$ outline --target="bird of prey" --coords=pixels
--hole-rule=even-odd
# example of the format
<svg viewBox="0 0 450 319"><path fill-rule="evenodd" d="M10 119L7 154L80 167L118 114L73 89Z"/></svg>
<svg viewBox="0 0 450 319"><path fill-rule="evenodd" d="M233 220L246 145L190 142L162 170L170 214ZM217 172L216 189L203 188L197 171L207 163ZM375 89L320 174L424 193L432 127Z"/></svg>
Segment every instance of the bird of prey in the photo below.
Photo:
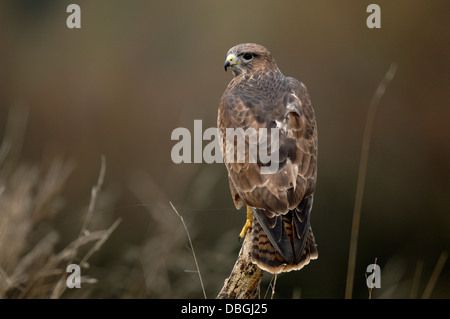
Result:
<svg viewBox="0 0 450 319"><path fill-rule="evenodd" d="M300 269L318 256L318 252L310 223L310 217L316 183L318 138L315 116L307 90L304 84L293 78L282 74L272 56L265 47L252 43L245 43L234 46L228 51L224 66L226 71L230 68L234 76L221 97L218 112L218 126L224 159L228 172L229 185L236 209L247 206L247 221L240 235L244 239L247 230L251 229L252 243L251 257L253 262L262 269L274 274ZM261 140L261 128L278 130L278 143L273 147L267 143L258 145L266 148L267 154L272 155L278 151L277 157L271 157L270 162L263 162L259 155L251 162L250 157L251 136L244 136L245 146L243 160L237 161L239 148L234 137L227 146L226 134L227 129L254 129L259 144ZM269 165L278 168L269 173L263 171ZM227 152L234 152L230 158L226 156ZM268 141L271 135L265 137Z"/></svg>

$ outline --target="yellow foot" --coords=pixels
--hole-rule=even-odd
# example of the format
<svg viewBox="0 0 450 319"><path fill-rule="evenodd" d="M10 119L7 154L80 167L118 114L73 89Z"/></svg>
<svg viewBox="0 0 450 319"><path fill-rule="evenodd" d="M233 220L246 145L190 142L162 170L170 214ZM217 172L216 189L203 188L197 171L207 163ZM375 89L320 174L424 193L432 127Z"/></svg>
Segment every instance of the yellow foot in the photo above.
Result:
<svg viewBox="0 0 450 319"><path fill-rule="evenodd" d="M252 225L253 215L249 206L247 206L247 217L245 225L243 227L241 232L239 236L242 238L244 238L246 234L247 230L252 228Z"/></svg>

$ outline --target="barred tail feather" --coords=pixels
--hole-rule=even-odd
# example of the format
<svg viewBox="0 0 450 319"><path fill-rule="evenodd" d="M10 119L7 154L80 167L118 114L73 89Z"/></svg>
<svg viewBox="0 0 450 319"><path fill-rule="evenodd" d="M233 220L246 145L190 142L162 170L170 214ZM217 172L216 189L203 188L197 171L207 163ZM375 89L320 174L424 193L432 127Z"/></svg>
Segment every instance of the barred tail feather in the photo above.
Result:
<svg viewBox="0 0 450 319"><path fill-rule="evenodd" d="M318 258L318 252L313 233L309 223L309 214L312 204L312 199L304 199L297 208L288 212L284 215L275 215L263 210L253 209L253 221L252 234L253 238L252 247L252 261L262 269L271 273L277 273L300 269L306 265L312 260Z"/></svg>

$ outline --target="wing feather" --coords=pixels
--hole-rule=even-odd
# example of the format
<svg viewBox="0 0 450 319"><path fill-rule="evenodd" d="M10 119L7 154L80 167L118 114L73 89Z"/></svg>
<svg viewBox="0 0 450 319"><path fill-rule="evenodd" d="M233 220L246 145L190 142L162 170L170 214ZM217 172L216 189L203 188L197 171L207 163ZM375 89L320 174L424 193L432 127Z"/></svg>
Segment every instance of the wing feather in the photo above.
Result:
<svg viewBox="0 0 450 319"><path fill-rule="evenodd" d="M260 81L254 83L239 86L237 81L232 81L229 87L222 97L218 125L222 132L224 145L226 145L226 128L241 128L245 130L252 127L256 131L260 128L272 128L274 124L280 128L280 141L279 150L270 150L279 152L279 170L273 174L261 174L262 163L249 163L249 143L246 139L245 152L245 163L237 163L237 157L234 153L235 162L231 163L226 163L235 191L242 201L252 207L273 211L277 214L284 214L299 204L302 198L312 194L315 185L317 153L317 136L314 115L306 88L299 82L292 78L286 78L281 73L270 78L280 82L272 99L262 99L258 90L266 86L261 80L265 77L257 77ZM232 151L236 152L237 144L222 147L225 154ZM268 192L273 196L261 200Z"/></svg>

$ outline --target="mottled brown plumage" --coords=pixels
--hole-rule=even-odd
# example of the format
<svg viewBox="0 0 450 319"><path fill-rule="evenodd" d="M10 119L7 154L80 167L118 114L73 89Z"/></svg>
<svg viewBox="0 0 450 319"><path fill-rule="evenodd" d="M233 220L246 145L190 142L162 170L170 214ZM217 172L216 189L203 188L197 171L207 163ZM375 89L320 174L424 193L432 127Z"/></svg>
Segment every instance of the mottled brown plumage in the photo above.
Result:
<svg viewBox="0 0 450 319"><path fill-rule="evenodd" d="M228 51L225 69L230 68L234 75L221 99L218 114L218 127L223 135L222 146L232 195L236 207L249 206L253 213L253 223L252 234L253 238L252 261L264 270L274 273L300 269L318 256L317 250L310 224L310 216L316 182L317 168L317 146L318 142L316 122L313 109L305 86L294 78L283 76L275 61L267 49L257 44L246 43L235 46ZM249 148L252 139L246 135L245 162L241 163L237 162L237 147L226 143L226 128L241 129L279 128L279 148L269 150L268 155L278 151L278 169L275 173L263 174L260 169L270 164L265 164L259 159L255 162L250 161ZM224 155L234 151L234 161L227 161Z"/></svg>

